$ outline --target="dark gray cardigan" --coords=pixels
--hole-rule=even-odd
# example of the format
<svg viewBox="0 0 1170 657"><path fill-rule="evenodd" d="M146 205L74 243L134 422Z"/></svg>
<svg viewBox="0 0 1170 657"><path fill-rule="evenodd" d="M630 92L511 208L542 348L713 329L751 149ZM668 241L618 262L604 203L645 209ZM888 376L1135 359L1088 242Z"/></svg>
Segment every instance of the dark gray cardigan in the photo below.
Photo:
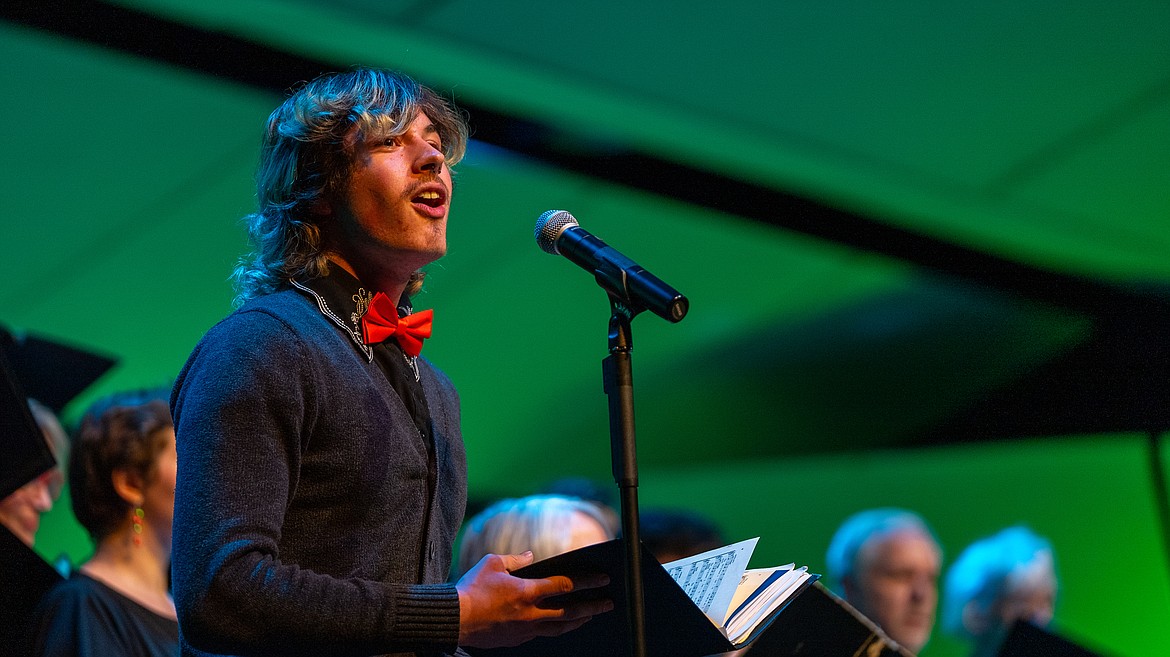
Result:
<svg viewBox="0 0 1170 657"><path fill-rule="evenodd" d="M173 547L173 576L184 654L216 653L338 655L417 651L453 651L458 637L458 597L453 585L443 583L449 571L453 543L466 506L466 462L460 430L458 397L448 378L421 357L418 362L434 435L438 484L428 505L428 447L382 370L303 292L290 289L254 299L211 329L197 346L177 380L172 399L178 442L179 463Z"/></svg>

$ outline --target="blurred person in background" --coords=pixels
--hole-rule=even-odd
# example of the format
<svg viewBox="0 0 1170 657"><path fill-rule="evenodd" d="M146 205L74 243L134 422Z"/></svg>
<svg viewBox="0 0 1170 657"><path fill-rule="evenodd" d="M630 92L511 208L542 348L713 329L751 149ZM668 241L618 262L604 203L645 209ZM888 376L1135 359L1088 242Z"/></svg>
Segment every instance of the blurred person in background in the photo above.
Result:
<svg viewBox="0 0 1170 657"><path fill-rule="evenodd" d="M621 534L621 523L619 515L619 504L616 485L612 482L607 483L582 476L567 476L556 479L539 490L536 494L547 495L555 495L577 498L594 503L606 518L610 533L615 536Z"/></svg>
<svg viewBox="0 0 1170 657"><path fill-rule="evenodd" d="M880 627L890 638L911 652L917 654L930 639L938 603L938 584L942 555L937 539L921 517L907 510L892 508L880 508L860 512L847 519L835 533L826 555L827 573L831 581L837 582L839 591L845 600Z"/></svg>
<svg viewBox="0 0 1170 657"><path fill-rule="evenodd" d="M141 393L126 393L98 402L84 417L77 433L69 468L69 479L74 513L95 544L94 554L71 578L58 584L42 600L33 625L35 654L50 656L97 656L173 657L179 653L178 628L174 604L169 589L169 570L176 475L175 433L167 403L159 399L145 400Z"/></svg>
<svg viewBox="0 0 1170 657"><path fill-rule="evenodd" d="M942 624L946 633L971 642L975 657L993 656L1015 622L1024 621L1045 629L1053 618L1057 589L1057 579L1051 543L1025 527L1017 526L1005 529L992 536L978 540L966 548L948 570L945 581Z"/></svg>
<svg viewBox="0 0 1170 657"><path fill-rule="evenodd" d="M458 567L460 573L468 572L486 554L520 554L530 551L536 561L615 538L609 517L601 506L596 503L578 498L558 495L535 495L521 498L501 500L491 505L468 521L460 544Z"/></svg>
<svg viewBox="0 0 1170 657"><path fill-rule="evenodd" d="M725 546L727 542L720 528L711 520L695 512L675 509L648 509L641 512L639 529L642 542L658 561L663 564Z"/></svg>
<svg viewBox="0 0 1170 657"><path fill-rule="evenodd" d="M40 403L30 399L28 403L33 416L57 462L56 466L44 472L0 500L0 523L29 548L33 546L42 515L50 510L60 494L64 483L64 471L61 466L68 460L69 450L68 437L53 412Z"/></svg>

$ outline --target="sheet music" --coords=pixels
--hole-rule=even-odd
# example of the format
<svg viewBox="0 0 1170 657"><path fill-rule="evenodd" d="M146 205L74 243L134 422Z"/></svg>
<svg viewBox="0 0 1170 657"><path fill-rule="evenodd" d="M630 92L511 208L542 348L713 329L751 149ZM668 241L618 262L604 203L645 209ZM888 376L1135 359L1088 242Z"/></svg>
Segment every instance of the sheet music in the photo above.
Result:
<svg viewBox="0 0 1170 657"><path fill-rule="evenodd" d="M732 599L758 541L758 537L665 564L666 570L696 605L702 611L718 626L722 626Z"/></svg>

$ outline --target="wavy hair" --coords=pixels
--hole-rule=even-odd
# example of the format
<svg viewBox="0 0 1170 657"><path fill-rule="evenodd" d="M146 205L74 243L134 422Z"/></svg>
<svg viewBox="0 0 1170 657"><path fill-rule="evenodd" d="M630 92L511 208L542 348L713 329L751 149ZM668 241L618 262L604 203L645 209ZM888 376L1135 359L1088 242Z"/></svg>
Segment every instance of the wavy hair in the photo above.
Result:
<svg viewBox="0 0 1170 657"><path fill-rule="evenodd" d="M320 277L329 272L315 206L337 197L348 181L353 168L353 143L403 134L420 112L435 123L448 167L458 163L465 151L469 131L463 114L434 91L401 74L383 69L359 68L352 71L324 75L302 86L271 114L266 125L256 177L258 210L244 218L253 251L239 262L233 274L237 294L236 305L281 288L291 279ZM421 288L423 272L415 271L406 292L413 295ZM355 130L357 139L349 138Z"/></svg>
<svg viewBox="0 0 1170 657"><path fill-rule="evenodd" d="M119 495L113 484L113 473L118 470L132 472L146 482L152 481L155 475L154 462L171 438L163 430L174 427L167 403L157 396L135 391L116 394L94 403L84 416L76 435L68 472L74 514L96 545L115 531L133 506Z"/></svg>

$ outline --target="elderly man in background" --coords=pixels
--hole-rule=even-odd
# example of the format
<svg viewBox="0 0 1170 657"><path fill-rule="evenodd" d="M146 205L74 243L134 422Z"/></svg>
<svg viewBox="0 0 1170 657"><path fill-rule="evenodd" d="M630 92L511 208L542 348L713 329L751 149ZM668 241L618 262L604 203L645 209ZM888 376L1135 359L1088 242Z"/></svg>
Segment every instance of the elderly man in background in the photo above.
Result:
<svg viewBox="0 0 1170 657"><path fill-rule="evenodd" d="M826 556L828 573L847 602L878 625L889 637L911 652L918 653L931 637L938 601L938 583L942 555L938 542L924 520L915 513L902 509L882 508L860 512L846 520L834 535Z"/></svg>
<svg viewBox="0 0 1170 657"><path fill-rule="evenodd" d="M29 409L58 464L35 477L0 501L0 524L27 546L33 546L42 515L50 511L61 492L64 481L63 464L68 460L69 442L66 434L59 421L50 409L36 401L29 399Z"/></svg>
<svg viewBox="0 0 1170 657"><path fill-rule="evenodd" d="M1017 526L1005 529L992 536L974 542L963 551L948 571L945 586L942 625L949 634L971 642L975 657L994 656L1015 622L1024 621L1045 629L1053 619L1057 587L1057 580L1051 543L1025 527Z"/></svg>

